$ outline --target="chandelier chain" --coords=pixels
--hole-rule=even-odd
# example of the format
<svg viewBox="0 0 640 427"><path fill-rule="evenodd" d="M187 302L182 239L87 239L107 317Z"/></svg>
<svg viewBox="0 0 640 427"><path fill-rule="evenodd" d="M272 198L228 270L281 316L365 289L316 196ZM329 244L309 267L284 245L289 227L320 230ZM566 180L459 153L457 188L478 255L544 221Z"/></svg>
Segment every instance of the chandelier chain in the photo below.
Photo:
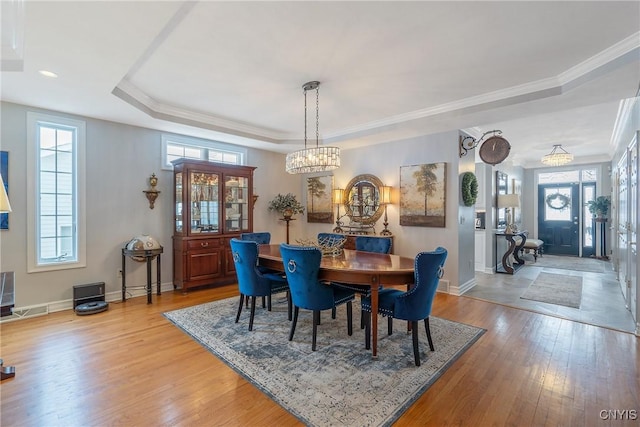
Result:
<svg viewBox="0 0 640 427"><path fill-rule="evenodd" d="M307 147L307 88L304 88L304 140L305 150Z"/></svg>
<svg viewBox="0 0 640 427"><path fill-rule="evenodd" d="M319 142L319 86L317 86L316 89L316 145L318 148Z"/></svg>

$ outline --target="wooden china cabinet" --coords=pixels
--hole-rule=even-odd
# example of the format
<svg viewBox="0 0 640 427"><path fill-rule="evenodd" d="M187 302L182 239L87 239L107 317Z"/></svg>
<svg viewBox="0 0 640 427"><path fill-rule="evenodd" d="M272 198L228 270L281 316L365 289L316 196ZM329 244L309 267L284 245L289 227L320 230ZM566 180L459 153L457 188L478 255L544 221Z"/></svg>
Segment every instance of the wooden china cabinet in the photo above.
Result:
<svg viewBox="0 0 640 427"><path fill-rule="evenodd" d="M252 197L254 167L230 165L198 160L179 159L172 162L174 166L174 194L173 279L174 288L180 288L185 292L192 287L233 283L236 279L234 264L230 249L230 240L244 232L251 232L253 228Z"/></svg>

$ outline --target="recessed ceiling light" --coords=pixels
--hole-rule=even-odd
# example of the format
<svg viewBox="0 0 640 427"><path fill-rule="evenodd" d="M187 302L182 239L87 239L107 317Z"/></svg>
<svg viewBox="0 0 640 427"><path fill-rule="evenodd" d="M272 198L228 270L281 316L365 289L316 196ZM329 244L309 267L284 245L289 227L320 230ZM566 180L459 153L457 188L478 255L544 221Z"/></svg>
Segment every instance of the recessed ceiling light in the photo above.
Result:
<svg viewBox="0 0 640 427"><path fill-rule="evenodd" d="M39 73L44 76L52 78L56 78L59 76L55 73L50 71L44 70L40 70Z"/></svg>

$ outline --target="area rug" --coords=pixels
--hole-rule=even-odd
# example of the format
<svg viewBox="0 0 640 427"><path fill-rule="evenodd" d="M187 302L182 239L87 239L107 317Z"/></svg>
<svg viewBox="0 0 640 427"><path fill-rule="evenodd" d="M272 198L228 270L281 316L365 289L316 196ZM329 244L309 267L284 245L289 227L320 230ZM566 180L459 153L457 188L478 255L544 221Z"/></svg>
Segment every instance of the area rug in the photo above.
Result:
<svg viewBox="0 0 640 427"><path fill-rule="evenodd" d="M535 266L549 268L564 269L569 270L590 272L599 273L605 273L605 268L608 264L607 261L590 258L585 258L568 256L548 255L544 255L538 258L537 262L529 264Z"/></svg>
<svg viewBox="0 0 640 427"><path fill-rule="evenodd" d="M474 343L486 331L480 328L435 317L429 318L435 349L434 353L429 351L423 322L420 329L421 367L415 367L411 335L406 333L406 322L394 321L394 334L387 336L386 319L380 318L377 361L372 359L370 350L364 349L364 331L359 328L360 304L354 301L353 336L347 336L346 306L339 307L336 319L331 319L329 311L323 313L318 330L317 352L311 351L311 312L301 309L293 341L288 341L290 323L287 319L286 299L274 297L272 313L257 307L253 331L248 331L249 310L244 309L239 324L234 323L238 298L226 299L165 313L165 317L192 337L305 424L315 426L389 426Z"/></svg>
<svg viewBox="0 0 640 427"><path fill-rule="evenodd" d="M582 293L582 277L573 276L541 272L538 276L520 298L575 308L580 308Z"/></svg>

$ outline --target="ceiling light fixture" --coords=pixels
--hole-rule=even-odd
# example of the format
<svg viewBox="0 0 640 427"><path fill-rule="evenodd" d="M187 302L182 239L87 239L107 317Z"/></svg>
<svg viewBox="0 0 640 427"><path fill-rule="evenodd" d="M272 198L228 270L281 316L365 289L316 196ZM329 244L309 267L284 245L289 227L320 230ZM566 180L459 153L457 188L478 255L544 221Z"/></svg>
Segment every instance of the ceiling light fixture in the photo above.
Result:
<svg viewBox="0 0 640 427"><path fill-rule="evenodd" d="M550 154L545 155L541 158L541 162L546 165L551 166L559 166L564 165L570 163L573 159L573 155L568 152L562 148L561 144L555 144Z"/></svg>
<svg viewBox="0 0 640 427"><path fill-rule="evenodd" d="M320 82L316 81L306 82L302 87L304 92L304 109L305 123L304 138L305 148L286 155L286 171L291 174L319 172L333 170L340 167L340 149L337 147L319 147L319 88ZM306 94L308 90L316 90L316 148L307 148L307 99Z"/></svg>
<svg viewBox="0 0 640 427"><path fill-rule="evenodd" d="M55 73L50 71L44 70L40 70L39 73L44 76L47 77L53 78L57 78L59 76Z"/></svg>

